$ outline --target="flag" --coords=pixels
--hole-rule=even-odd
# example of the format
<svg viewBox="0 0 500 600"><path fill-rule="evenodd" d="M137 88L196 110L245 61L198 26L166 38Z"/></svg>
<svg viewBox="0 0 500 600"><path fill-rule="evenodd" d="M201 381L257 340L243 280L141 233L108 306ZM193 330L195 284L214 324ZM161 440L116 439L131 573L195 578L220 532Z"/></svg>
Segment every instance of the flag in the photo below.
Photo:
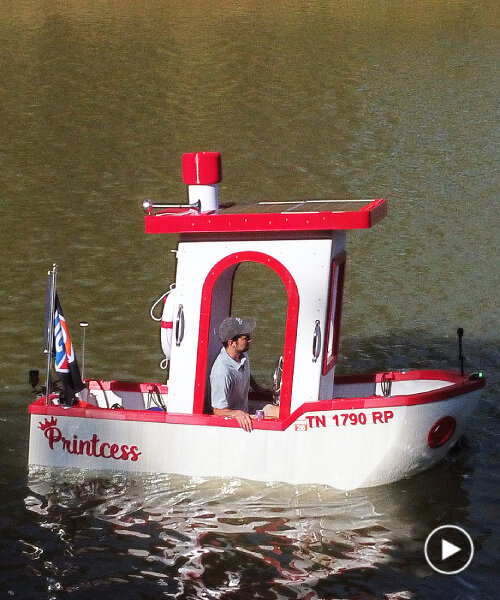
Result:
<svg viewBox="0 0 500 600"><path fill-rule="evenodd" d="M85 386L81 378L80 370L78 365L66 322L62 310L60 302L56 292L55 297L53 337L54 351L55 371L59 374L64 385L66 401L71 402L77 392L81 391Z"/></svg>

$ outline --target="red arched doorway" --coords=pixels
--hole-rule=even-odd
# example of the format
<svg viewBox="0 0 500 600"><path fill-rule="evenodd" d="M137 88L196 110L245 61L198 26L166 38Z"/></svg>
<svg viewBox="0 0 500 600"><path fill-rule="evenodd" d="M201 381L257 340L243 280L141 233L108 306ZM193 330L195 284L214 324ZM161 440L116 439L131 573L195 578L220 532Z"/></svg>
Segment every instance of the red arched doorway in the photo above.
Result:
<svg viewBox="0 0 500 600"><path fill-rule="evenodd" d="M193 413L198 414L203 413L208 370L211 366L213 350L210 346L213 341L214 323L221 322L223 318L230 315L232 287L234 275L239 265L244 262L253 262L269 267L278 275L283 283L288 298L285 333L285 341L283 355L283 371L280 408L280 419L289 415L290 408L299 304L299 298L297 286L291 274L281 262L265 253L253 251L245 251L232 254L219 261L208 274L202 289L199 334L198 354L197 358Z"/></svg>

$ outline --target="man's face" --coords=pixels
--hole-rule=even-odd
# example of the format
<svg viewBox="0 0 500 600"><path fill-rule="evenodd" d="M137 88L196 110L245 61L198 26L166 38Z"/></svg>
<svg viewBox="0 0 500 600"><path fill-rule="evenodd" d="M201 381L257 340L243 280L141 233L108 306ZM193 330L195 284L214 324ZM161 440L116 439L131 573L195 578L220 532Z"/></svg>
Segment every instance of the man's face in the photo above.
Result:
<svg viewBox="0 0 500 600"><path fill-rule="evenodd" d="M244 335L240 335L237 339L232 341L234 345L235 350L240 353L248 351L249 347L250 347L251 337L249 334L242 334Z"/></svg>

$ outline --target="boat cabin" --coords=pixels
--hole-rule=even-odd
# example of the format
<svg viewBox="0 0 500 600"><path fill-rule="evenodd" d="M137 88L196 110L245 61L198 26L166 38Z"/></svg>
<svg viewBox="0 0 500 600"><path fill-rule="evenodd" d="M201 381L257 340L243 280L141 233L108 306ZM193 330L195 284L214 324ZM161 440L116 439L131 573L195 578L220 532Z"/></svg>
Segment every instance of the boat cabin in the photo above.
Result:
<svg viewBox="0 0 500 600"><path fill-rule="evenodd" d="M182 207L146 204L145 229L148 234L179 234L173 315L167 410L171 413L202 414L210 411L209 374L221 347L218 332L219 324L232 313L233 285L236 271L243 262L257 263L271 269L282 281L287 297L286 327L282 366L280 401L280 420L287 417L302 404L335 397L335 367L338 355L346 250L346 230L369 228L386 216L386 200L312 200L225 205L219 205L217 186L221 179L221 157L216 151L183 154L183 178L188 187L189 205Z"/></svg>

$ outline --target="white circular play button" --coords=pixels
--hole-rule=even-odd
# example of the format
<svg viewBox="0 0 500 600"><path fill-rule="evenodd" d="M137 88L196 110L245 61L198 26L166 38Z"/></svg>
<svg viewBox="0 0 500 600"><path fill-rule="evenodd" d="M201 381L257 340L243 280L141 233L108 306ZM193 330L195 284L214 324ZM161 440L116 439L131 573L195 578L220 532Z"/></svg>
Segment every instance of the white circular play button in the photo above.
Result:
<svg viewBox="0 0 500 600"><path fill-rule="evenodd" d="M456 574L464 570L469 565L472 560L474 552L474 547L473 542L470 536L463 528L452 525L443 525L433 530L428 536L425 543L424 550L425 557L430 567L439 573L449 575Z"/></svg>
<svg viewBox="0 0 500 600"><path fill-rule="evenodd" d="M445 539L443 539L441 543L441 560L445 560L452 556L461 551L461 548L450 542Z"/></svg>

